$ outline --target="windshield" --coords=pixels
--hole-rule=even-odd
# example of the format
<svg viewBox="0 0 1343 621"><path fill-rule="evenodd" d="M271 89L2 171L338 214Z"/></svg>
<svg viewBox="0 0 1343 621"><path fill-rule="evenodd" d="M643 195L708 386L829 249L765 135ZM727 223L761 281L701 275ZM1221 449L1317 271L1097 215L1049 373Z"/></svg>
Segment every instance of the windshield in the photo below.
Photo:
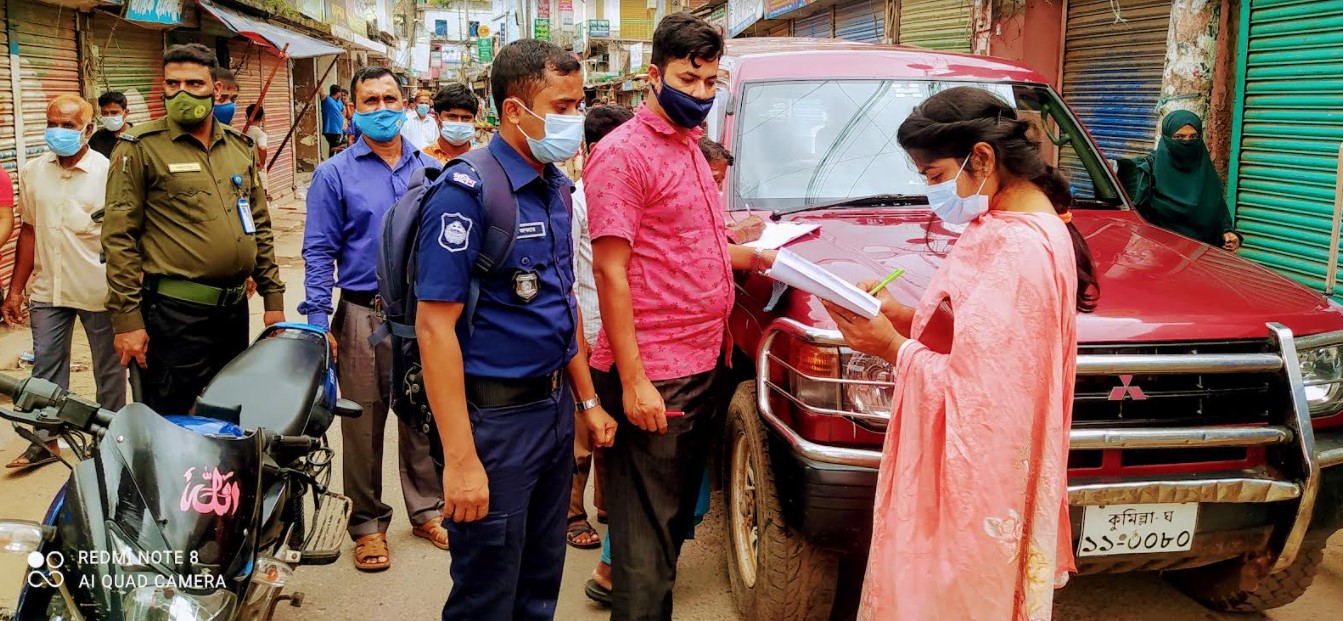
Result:
<svg viewBox="0 0 1343 621"><path fill-rule="evenodd" d="M1055 93L1040 85L919 80L813 80L745 84L734 131L735 161L731 208L782 211L876 195L922 196L926 183L895 139L898 128L918 104L938 91L957 86L975 86L994 92L1015 107L1021 117L1032 121L1036 126L1032 137L1040 142L1046 161L1064 170L1082 207L1119 207L1123 202L1105 169L1105 161L1093 150L1084 133L1075 125Z"/></svg>

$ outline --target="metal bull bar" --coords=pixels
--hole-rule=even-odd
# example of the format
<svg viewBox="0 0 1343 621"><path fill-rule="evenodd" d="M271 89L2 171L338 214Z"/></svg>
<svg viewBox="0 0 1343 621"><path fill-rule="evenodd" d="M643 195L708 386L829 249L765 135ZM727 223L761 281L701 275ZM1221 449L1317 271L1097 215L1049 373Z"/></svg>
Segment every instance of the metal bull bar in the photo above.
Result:
<svg viewBox="0 0 1343 621"><path fill-rule="evenodd" d="M1072 505L1100 505L1122 503L1242 502L1255 503L1298 500L1297 510L1272 567L1276 573L1294 562L1310 524L1319 488L1322 467L1343 465L1343 442L1333 440L1321 446L1316 445L1297 350L1343 343L1343 332L1294 338L1288 327L1272 322L1267 327L1276 353L1158 355L1078 355L1077 375L1130 375L1252 373L1279 374L1289 391L1290 411L1272 411L1270 426L1240 427L1179 427L1070 430L1070 449L1091 449L1283 446L1297 468L1296 479L1284 480L1265 475L1181 475L1177 478L1068 485L1069 501ZM774 413L771 397L781 397L808 414L888 421L890 416L819 408L804 403L772 379L777 367L817 382L850 385L890 386L883 382L815 377L801 372L770 350L780 334L815 345L844 347L844 340L838 331L817 329L786 318L773 321L766 330L758 351L756 384L759 414L800 456L817 462L877 469L881 460L881 450L830 446L813 442L802 437Z"/></svg>

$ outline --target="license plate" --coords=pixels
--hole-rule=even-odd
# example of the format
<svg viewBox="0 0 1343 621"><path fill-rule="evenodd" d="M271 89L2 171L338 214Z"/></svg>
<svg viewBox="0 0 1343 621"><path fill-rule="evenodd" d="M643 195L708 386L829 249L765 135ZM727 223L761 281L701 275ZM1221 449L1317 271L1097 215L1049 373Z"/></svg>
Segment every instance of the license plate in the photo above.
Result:
<svg viewBox="0 0 1343 621"><path fill-rule="evenodd" d="M1178 504L1145 504L1090 506L1085 507L1084 520L1077 552L1078 557L1186 551L1192 548L1199 503Z"/></svg>

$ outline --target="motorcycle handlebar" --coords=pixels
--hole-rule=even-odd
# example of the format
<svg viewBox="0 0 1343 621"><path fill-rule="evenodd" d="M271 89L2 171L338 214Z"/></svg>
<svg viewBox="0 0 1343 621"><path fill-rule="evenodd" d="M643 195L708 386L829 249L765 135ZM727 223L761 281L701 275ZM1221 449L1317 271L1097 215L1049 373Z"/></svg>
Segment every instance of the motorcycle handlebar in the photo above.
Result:
<svg viewBox="0 0 1343 621"><path fill-rule="evenodd" d="M320 448L321 442L319 438L302 435L289 436L266 432L266 444L268 450L281 449L295 449L305 451L310 451Z"/></svg>
<svg viewBox="0 0 1343 621"><path fill-rule="evenodd" d="M0 374L0 393L13 399L17 397L25 381L6 374Z"/></svg>

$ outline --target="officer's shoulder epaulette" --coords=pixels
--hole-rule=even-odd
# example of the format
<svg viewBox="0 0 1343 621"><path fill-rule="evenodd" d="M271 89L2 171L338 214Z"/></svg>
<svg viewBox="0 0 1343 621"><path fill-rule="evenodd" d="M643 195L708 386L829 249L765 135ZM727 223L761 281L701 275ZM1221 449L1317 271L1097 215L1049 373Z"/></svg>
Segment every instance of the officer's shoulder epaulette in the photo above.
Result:
<svg viewBox="0 0 1343 621"><path fill-rule="evenodd" d="M455 185L473 193L478 193L480 190L481 181L479 176L475 169L465 162L459 162L444 169L440 175L444 181Z"/></svg>
<svg viewBox="0 0 1343 621"><path fill-rule="evenodd" d="M167 121L162 118L138 124L117 136L119 139L134 142L152 134L163 132L168 129Z"/></svg>

